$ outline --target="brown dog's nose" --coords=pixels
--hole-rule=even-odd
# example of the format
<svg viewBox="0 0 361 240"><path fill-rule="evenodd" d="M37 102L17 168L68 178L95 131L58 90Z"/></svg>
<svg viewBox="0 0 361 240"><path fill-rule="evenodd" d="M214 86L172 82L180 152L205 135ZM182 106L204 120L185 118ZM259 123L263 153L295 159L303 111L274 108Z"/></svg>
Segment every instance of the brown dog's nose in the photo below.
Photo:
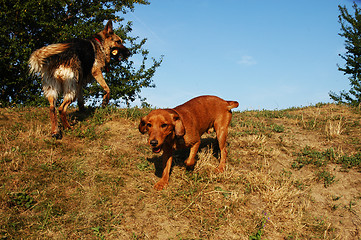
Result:
<svg viewBox="0 0 361 240"><path fill-rule="evenodd" d="M158 145L158 141L156 140L152 140L151 139L150 144L152 147L156 147Z"/></svg>

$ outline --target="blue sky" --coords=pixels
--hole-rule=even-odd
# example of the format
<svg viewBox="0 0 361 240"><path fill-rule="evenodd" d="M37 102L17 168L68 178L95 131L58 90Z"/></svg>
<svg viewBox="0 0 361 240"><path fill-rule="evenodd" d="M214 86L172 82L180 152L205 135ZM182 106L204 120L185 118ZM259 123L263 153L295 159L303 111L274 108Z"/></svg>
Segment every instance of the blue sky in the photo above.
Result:
<svg viewBox="0 0 361 240"><path fill-rule="evenodd" d="M330 102L329 91L339 92L350 87L347 77L337 70L337 64L343 65L343 60L337 55L344 52L344 39L338 35L340 30L338 5L347 5L351 11L352 1L343 0L308 0L298 1L274 0L270 1L236 0L215 1L211 0L186 1L181 0L151 0L151 5L142 6L137 5L134 12L128 13L124 16L126 21L133 21L132 35L148 39L145 48L149 50L151 56L157 59L164 54L163 62L153 78L156 88L142 89L141 96L147 98L147 102L155 107L162 108L174 107L196 96L209 94L218 96L227 100L237 100L240 104L237 110L283 109L293 107L307 106L321 102Z"/></svg>

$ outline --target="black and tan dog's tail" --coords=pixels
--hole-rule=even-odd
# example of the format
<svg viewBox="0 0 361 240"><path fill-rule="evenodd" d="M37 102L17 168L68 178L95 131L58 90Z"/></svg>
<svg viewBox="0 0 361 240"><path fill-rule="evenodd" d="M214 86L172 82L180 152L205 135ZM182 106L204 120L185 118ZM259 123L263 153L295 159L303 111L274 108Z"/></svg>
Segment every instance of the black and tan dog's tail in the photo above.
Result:
<svg viewBox="0 0 361 240"><path fill-rule="evenodd" d="M240 104L236 101L227 101L228 105L227 107L229 111L234 108L237 108L239 105Z"/></svg>
<svg viewBox="0 0 361 240"><path fill-rule="evenodd" d="M30 57L28 63L29 61L30 67L30 73L34 74L35 73L42 73L45 62L45 59L49 57L63 52L67 49L69 48L70 44L68 43L57 43L59 44L54 44L47 46L41 48L33 52Z"/></svg>

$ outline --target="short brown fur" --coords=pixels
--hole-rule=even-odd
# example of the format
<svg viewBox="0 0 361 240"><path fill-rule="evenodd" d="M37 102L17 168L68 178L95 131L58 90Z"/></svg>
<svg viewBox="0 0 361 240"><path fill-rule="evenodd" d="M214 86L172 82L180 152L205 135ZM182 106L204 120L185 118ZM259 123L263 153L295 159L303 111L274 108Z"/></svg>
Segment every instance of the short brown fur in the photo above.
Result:
<svg viewBox="0 0 361 240"><path fill-rule="evenodd" d="M232 116L231 109L238 107L238 102L234 101L227 101L215 96L200 96L172 109L160 109L154 110L140 120L139 131L143 134L148 132L149 136L148 143L152 148L154 153L158 153L163 150L162 160L163 166L163 171L161 179L154 185L155 189L160 190L166 187L169 181L169 175L173 159L172 155L174 150L181 148L190 147L190 154L185 162L186 166L194 166L196 154L200 145L202 134L214 127L217 137L221 154L220 163L216 170L218 172L224 172L227 154L226 145L226 140L228 132L228 127Z"/></svg>

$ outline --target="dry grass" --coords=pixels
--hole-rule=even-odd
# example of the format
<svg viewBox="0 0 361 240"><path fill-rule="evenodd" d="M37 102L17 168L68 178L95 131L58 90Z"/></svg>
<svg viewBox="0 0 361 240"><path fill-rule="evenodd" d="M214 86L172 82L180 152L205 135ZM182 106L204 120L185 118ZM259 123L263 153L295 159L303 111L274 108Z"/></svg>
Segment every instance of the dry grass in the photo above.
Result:
<svg viewBox="0 0 361 240"><path fill-rule="evenodd" d="M176 152L169 187L161 192L152 189L159 176L159 156L153 154L146 145L146 136L142 136L137 130L138 118L150 110L144 109L91 109L85 114L73 113L74 130L64 132L63 140L57 141L49 137L48 111L44 108L22 108L0 109L0 236L4 239L313 239L359 239L361 235L361 129L361 116L359 111L343 106L329 104L277 111L248 111L235 113L229 131L227 168L223 174L213 172L218 165L218 151L214 133L204 135L195 170L187 172L183 164L188 151Z"/></svg>
<svg viewBox="0 0 361 240"><path fill-rule="evenodd" d="M341 135L344 130L344 124L345 124L342 117L341 117L337 120L328 120L326 124L325 130L326 134L329 138L333 138L338 136Z"/></svg>

